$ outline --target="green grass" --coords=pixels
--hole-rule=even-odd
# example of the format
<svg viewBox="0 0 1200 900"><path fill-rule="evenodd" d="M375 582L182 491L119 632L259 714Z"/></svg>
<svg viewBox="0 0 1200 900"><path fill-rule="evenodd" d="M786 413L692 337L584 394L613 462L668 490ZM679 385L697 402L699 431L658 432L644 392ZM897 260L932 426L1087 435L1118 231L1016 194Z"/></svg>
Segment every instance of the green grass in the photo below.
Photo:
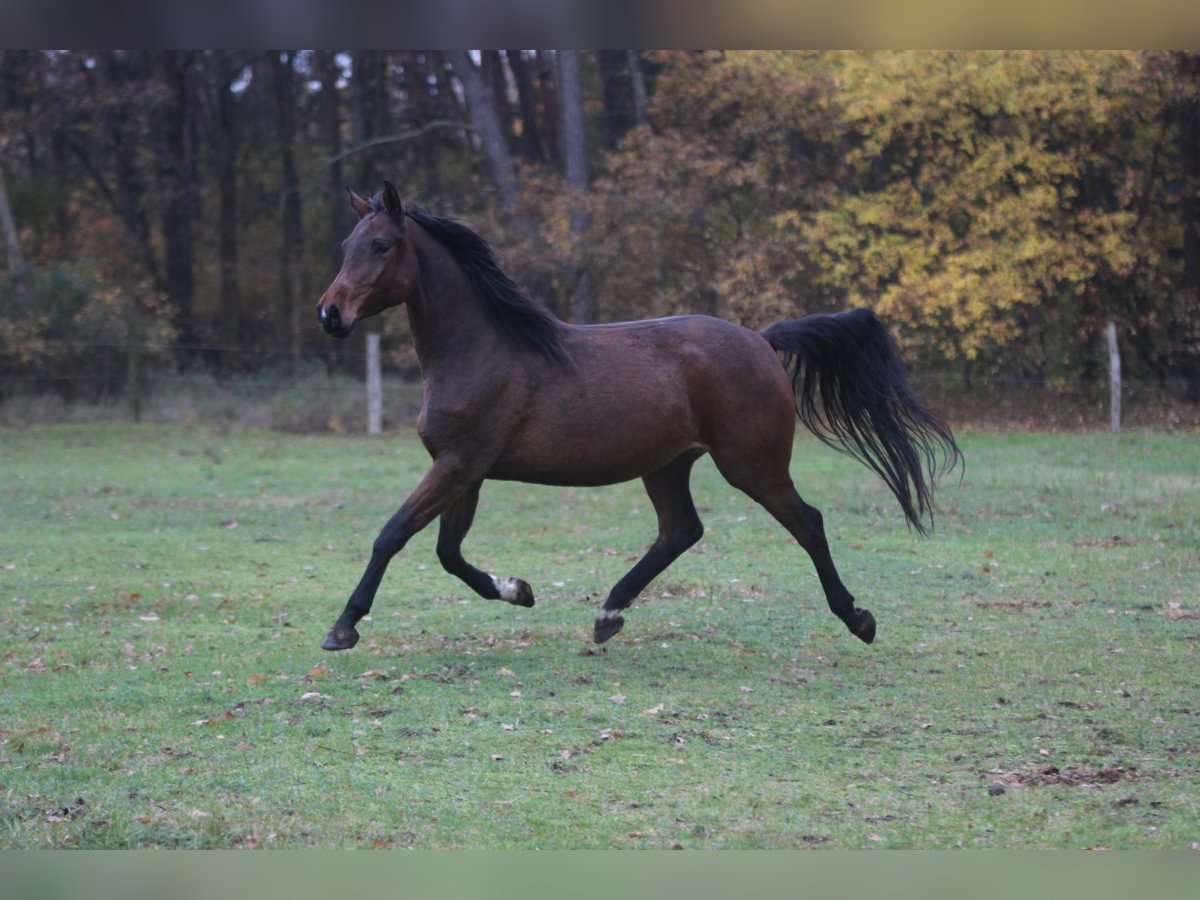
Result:
<svg viewBox="0 0 1200 900"><path fill-rule="evenodd" d="M654 515L638 484L582 491L489 483L465 555L488 571L529 579L539 602L529 611L478 598L437 566L433 528L417 536L393 565L355 651L327 655L318 645L358 577L374 536L424 470L427 458L411 432L377 439L163 426L61 426L0 433L5 475L0 497L0 847L594 847L775 848L938 847L1187 848L1200 840L1200 526L1200 442L1195 434L963 434L967 474L942 486L936 534L923 541L907 531L895 503L869 471L808 439L798 443L793 470L802 494L822 510L844 580L880 622L877 643L863 646L827 611L807 558L781 528L701 462L693 484L708 534L637 601L620 636L599 649L590 643L591 622L606 592L654 536Z"/></svg>

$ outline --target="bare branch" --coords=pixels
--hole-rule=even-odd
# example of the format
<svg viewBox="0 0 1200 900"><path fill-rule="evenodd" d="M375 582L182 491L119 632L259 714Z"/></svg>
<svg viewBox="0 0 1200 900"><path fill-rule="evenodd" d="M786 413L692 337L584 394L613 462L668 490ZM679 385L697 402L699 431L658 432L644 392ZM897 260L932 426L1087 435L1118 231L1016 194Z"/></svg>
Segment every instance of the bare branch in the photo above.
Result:
<svg viewBox="0 0 1200 900"><path fill-rule="evenodd" d="M443 128L450 128L468 131L475 131L476 127L468 123L443 119L431 121L416 129L395 134L376 137L363 142L327 158L326 163L331 165L348 157L380 145L403 142L417 138L433 130Z"/></svg>

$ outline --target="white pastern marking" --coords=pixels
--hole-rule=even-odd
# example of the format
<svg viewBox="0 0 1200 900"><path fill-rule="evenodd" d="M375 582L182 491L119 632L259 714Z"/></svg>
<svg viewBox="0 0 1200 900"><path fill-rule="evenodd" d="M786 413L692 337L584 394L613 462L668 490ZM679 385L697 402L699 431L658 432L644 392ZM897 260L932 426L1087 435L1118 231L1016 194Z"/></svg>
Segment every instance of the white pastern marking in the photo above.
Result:
<svg viewBox="0 0 1200 900"><path fill-rule="evenodd" d="M493 583L500 595L500 599L507 602L511 602L517 599L519 595L519 582L517 578L510 577L501 582L496 576L490 575Z"/></svg>
<svg viewBox="0 0 1200 900"><path fill-rule="evenodd" d="M596 618L599 620L611 620L619 617L620 613L618 610L610 609L602 609Z"/></svg>

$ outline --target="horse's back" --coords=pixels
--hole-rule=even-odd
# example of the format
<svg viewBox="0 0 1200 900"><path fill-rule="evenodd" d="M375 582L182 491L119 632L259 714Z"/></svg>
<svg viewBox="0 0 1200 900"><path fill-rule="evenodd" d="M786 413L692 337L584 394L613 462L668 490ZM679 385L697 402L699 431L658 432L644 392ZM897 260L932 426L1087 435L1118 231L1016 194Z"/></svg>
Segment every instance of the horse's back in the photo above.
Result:
<svg viewBox="0 0 1200 900"><path fill-rule="evenodd" d="M688 405L698 412L698 406L724 400L740 405L768 394L788 395L787 380L775 352L758 332L718 318L698 315L572 328L566 345L581 381L601 380L614 386L627 400L636 398L644 407Z"/></svg>
<svg viewBox="0 0 1200 900"><path fill-rule="evenodd" d="M643 321L567 328L564 346L570 363L563 367L531 367L533 386L523 413L490 477L563 484L611 483L649 474L687 451L710 450L744 425L739 418L768 416L777 423L781 415L788 447L794 423L787 378L773 350L758 333L724 320L703 316L687 316Z"/></svg>

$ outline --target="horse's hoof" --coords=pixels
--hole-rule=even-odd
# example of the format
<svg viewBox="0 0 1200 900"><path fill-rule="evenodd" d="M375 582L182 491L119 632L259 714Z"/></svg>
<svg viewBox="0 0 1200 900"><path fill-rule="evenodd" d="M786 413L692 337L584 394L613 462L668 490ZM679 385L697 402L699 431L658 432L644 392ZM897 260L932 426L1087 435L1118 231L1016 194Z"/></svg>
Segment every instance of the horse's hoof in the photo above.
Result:
<svg viewBox="0 0 1200 900"><path fill-rule="evenodd" d="M521 579L511 577L497 584L500 595L500 599L511 604L527 608L535 605L533 593L528 583Z"/></svg>
<svg viewBox="0 0 1200 900"><path fill-rule="evenodd" d="M594 643L603 644L622 630L624 623L623 617L614 612L603 612L596 619L594 627Z"/></svg>
<svg viewBox="0 0 1200 900"><path fill-rule="evenodd" d="M859 608L855 611L858 613L858 619L856 625L851 628L851 632L861 639L864 643L871 644L875 638L876 626L875 618L868 610Z"/></svg>
<svg viewBox="0 0 1200 900"><path fill-rule="evenodd" d="M359 639L359 634L353 627L347 628L335 628L327 634L322 644L323 649L329 651L349 650L355 646Z"/></svg>

